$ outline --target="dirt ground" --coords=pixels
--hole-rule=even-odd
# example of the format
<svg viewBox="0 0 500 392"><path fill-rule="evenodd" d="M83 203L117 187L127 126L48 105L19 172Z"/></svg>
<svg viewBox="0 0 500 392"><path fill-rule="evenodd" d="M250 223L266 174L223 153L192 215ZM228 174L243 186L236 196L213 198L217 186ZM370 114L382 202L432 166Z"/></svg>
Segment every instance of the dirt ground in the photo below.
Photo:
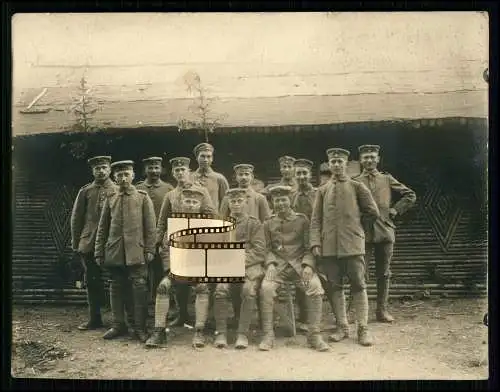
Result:
<svg viewBox="0 0 500 392"><path fill-rule="evenodd" d="M369 325L376 344L368 348L359 346L353 338L337 343L331 343L331 351L326 353L315 352L305 346L305 336L300 334L292 338L278 334L275 350L268 352L257 351L258 333L254 332L249 349L241 351L232 348L221 350L209 345L202 350L194 350L190 344L193 331L180 327L170 332L168 346L159 349L147 350L137 342L124 338L113 341L104 341L101 337L105 330L82 332L75 327L85 319L86 308L13 307L12 376L19 377L114 379L207 380L339 380L440 379L488 379L488 328L483 325L483 316L487 309L487 299L431 299L426 301L396 302L390 307L397 321L391 325L377 323L371 320ZM108 323L111 316L108 310L103 317ZM230 344L235 341L234 332L230 337ZM352 323L351 330L355 336L355 327Z"/></svg>

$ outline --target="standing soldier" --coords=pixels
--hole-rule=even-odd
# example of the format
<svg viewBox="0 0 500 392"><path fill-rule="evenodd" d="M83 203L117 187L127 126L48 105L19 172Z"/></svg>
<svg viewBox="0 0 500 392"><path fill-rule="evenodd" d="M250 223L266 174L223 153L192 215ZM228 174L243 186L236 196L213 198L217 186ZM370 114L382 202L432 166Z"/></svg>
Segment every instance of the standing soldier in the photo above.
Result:
<svg viewBox="0 0 500 392"><path fill-rule="evenodd" d="M201 204L201 212L208 214L215 214L216 212L211 198L206 188L193 184L189 167L190 163L190 158L184 157L176 157L169 160L172 167L172 174L177 183L176 188L166 194L163 200L159 215L156 236L156 249L161 248L161 256L163 263L163 270L165 275L170 268L168 247L168 238L166 238L168 218L172 213L182 212L181 194L184 189L197 189L204 194ZM191 288L188 284L173 282L179 315L171 324L171 326L182 325L188 322L188 305ZM162 296L161 303L165 302ZM158 297L155 302L158 304Z"/></svg>
<svg viewBox="0 0 500 392"><path fill-rule="evenodd" d="M261 309L262 327L264 336L259 346L260 351L269 351L274 345L274 325L273 320L274 300L277 295L276 291L283 283L294 283L305 291L308 317L308 342L311 347L319 351L328 351L329 347L322 338L320 332L320 326L322 314L322 296L325 292L315 271L315 261L310 251L309 231L310 227L308 218L303 214L294 212L291 207L291 196L292 188L288 186L277 186L270 189L275 214L264 223L264 229L267 251L265 259L266 273L261 286Z"/></svg>
<svg viewBox="0 0 500 392"><path fill-rule="evenodd" d="M273 187L277 185L289 186L292 188L292 192L296 191L298 186L297 182L295 178L295 163L296 159L290 156L284 156L279 159L279 163L281 176L281 180L277 183L273 184L270 184L263 189L262 192L266 197L272 208L272 202L269 191Z"/></svg>
<svg viewBox="0 0 500 392"><path fill-rule="evenodd" d="M229 187L229 183L223 174L215 171L211 168L213 161L214 147L207 143L201 143L194 147L193 151L198 163L199 167L193 174L193 180L197 183L204 187L206 187L211 198L216 211L219 212L223 197Z"/></svg>
<svg viewBox="0 0 500 392"><path fill-rule="evenodd" d="M235 346L238 350L248 348L248 335L256 304L257 289L264 274L263 264L265 257L265 237L262 223L254 216L248 214L247 204L249 200L247 188L234 188L227 191L226 196L231 216L236 219L236 242L245 241L245 281L243 285L235 284L238 288L237 292L241 295L241 307L239 315L238 334ZM232 292L230 283L218 283L215 289L214 311L215 315L217 335L215 341L216 348L227 348L227 322L229 306L228 298Z"/></svg>
<svg viewBox="0 0 500 392"><path fill-rule="evenodd" d="M95 250L96 261L109 269L111 277L110 293L113 324L103 337L105 339L112 339L126 334L124 311L124 299L131 291L133 300L134 330L136 338L142 342L146 341L147 287L147 264L153 261L155 252L155 233L156 221L153 203L146 192L135 188L132 184L134 178L133 161L119 161L111 164L119 189L106 200L99 222Z"/></svg>
<svg viewBox="0 0 500 392"><path fill-rule="evenodd" d="M395 231L394 218L403 214L415 204L416 200L415 192L394 178L391 174L378 171L377 166L380 159L379 152L381 147L377 145L363 145L358 148L360 155L360 159L363 170L355 179L366 185L371 192L380 212L380 216L372 225L365 227L366 237L367 269L373 253L375 261L377 293L377 306L376 315L377 321L390 323L394 321L393 316L389 314L387 307L389 295L390 273L390 263L392 258L395 239ZM399 194L401 198L392 206L392 192Z"/></svg>
<svg viewBox="0 0 500 392"><path fill-rule="evenodd" d="M253 189L251 185L254 178L254 166L251 164L236 164L234 168L237 183L239 188L246 190L246 198L245 209L247 214L255 217L261 221L262 223L270 217L271 213L269 206L265 197ZM226 217L230 215L229 201L228 197L224 197L221 204L220 213L222 218Z"/></svg>
<svg viewBox="0 0 500 392"><path fill-rule="evenodd" d="M155 324L153 332L145 344L147 348L157 347L166 342L166 320L170 305L170 296L174 288L181 287L186 288L189 295L190 284L173 281L168 275L170 269L168 243L168 239L163 236L162 247L163 248L161 252L164 263L164 272L163 277L158 286L155 305ZM203 205L209 198L206 189L196 186L185 186L181 188L177 188L168 194L166 198L170 201L165 203L165 207L162 211L162 214L168 208L175 207L175 212L196 213L208 210ZM189 165L179 161L182 166L176 166L183 169ZM179 173L173 174L177 179L181 176ZM182 314L183 320L187 318L186 314ZM176 167L174 158L172 167ZM181 308L182 312L187 312L182 306ZM178 161L183 158L177 158ZM171 202L175 204L166 204ZM184 158L188 160L189 163L189 158Z"/></svg>
<svg viewBox="0 0 500 392"><path fill-rule="evenodd" d="M149 157L142 160L145 171L146 179L137 183L136 188L147 192L153 203L156 219L158 219L162 203L166 193L172 190L173 186L170 184L161 180L162 164L163 159L160 157ZM149 264L149 268L148 275L150 287L150 298L154 299L156 296L156 288L163 275L163 268L161 259L157 253L153 262Z"/></svg>
<svg viewBox="0 0 500 392"><path fill-rule="evenodd" d="M111 156L96 156L88 159L95 180L80 189L74 203L71 218L72 249L79 254L84 268L89 310L89 320L77 327L81 330L89 330L103 327L100 308L104 297L104 287L101 274L101 268L96 262L94 256L94 249L99 219L105 199L117 188L110 178L110 168Z"/></svg>
<svg viewBox="0 0 500 392"><path fill-rule="evenodd" d="M338 148L327 149L327 154L332 172L331 180L319 188L314 205L311 222L311 249L314 256L321 257L318 267L319 272L324 274L326 279L325 289L334 305L338 328L336 332L330 336L331 340L337 342L348 337L349 333L345 304L345 298L343 288L343 279L346 274L349 278L358 328L358 342L365 347L373 344L367 328L368 318L368 301L365 277L365 249L364 232L361 220L361 215L373 221L379 216L378 208L370 192L365 185L348 177L346 173L346 166L350 151Z"/></svg>

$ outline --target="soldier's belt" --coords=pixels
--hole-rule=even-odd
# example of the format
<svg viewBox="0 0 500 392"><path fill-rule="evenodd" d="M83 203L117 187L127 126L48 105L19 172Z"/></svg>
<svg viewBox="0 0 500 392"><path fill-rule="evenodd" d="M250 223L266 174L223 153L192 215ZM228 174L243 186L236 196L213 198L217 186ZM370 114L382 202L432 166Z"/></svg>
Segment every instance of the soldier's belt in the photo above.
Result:
<svg viewBox="0 0 500 392"><path fill-rule="evenodd" d="M233 283L242 283L245 279L245 242L235 242L235 219L231 217L222 219L216 215L210 214L188 213L172 213L168 218L167 238L169 239L170 267L169 277L178 281L190 283L216 283L220 282Z"/></svg>

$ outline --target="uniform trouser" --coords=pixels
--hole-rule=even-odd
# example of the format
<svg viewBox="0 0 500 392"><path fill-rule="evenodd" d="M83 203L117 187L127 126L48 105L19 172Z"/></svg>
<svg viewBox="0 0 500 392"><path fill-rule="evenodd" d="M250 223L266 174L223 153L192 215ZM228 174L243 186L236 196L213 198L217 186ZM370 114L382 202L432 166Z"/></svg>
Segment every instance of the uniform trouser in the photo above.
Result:
<svg viewBox="0 0 500 392"><path fill-rule="evenodd" d="M155 328L166 328L167 318L168 313L170 309L170 302L171 296L180 290L183 290L189 292L191 288L189 284L185 283L181 283L171 279L168 275L164 275L163 279L160 281L156 290L155 305Z"/></svg>
<svg viewBox="0 0 500 392"><path fill-rule="evenodd" d="M343 282L345 276L348 277L351 288L351 293L356 316L356 320L359 326L366 326L368 322L368 300L366 286L365 260L363 254L339 258L335 257L322 257L318 265L318 269L321 275L324 288L335 308L334 312L337 318L339 325L348 325L347 320Z"/></svg>
<svg viewBox="0 0 500 392"><path fill-rule="evenodd" d="M85 254L81 254L81 261L84 268L84 280L86 285L89 316L89 321L97 321L101 320L101 307L104 302L104 286L102 278L102 268L96 263L92 253L87 253Z"/></svg>
<svg viewBox="0 0 500 392"><path fill-rule="evenodd" d="M154 302L156 298L156 291L158 286L164 275L163 264L160 255L157 254L152 262L148 264L148 272L149 294L149 299L150 297Z"/></svg>
<svg viewBox="0 0 500 392"><path fill-rule="evenodd" d="M212 283L199 283L195 285L196 300L195 298L195 330L203 330L205 327L208 319L211 301L210 300L215 292L216 284Z"/></svg>
<svg viewBox="0 0 500 392"><path fill-rule="evenodd" d="M366 257L367 267L373 258L375 262L375 272L377 288L377 310L382 312L386 308L389 295L389 284L391 275L390 264L392 259L394 243L392 242L384 242L380 243L366 243ZM367 280L368 278L368 266L367 268Z"/></svg>
<svg viewBox="0 0 500 392"><path fill-rule="evenodd" d="M229 308L232 304L230 300L237 296L240 298L240 314L235 316L238 318L238 333L247 335L249 331L253 315L256 308L257 295L262 276L250 280L248 277L243 284L239 283L232 284L228 283L220 283L216 285L214 296L214 310L217 332L222 333L227 333L227 320L229 312Z"/></svg>
<svg viewBox="0 0 500 392"><path fill-rule="evenodd" d="M125 307L129 311L133 311L133 327L137 330L145 330L146 325L148 284L147 283L147 275L148 269L146 264L139 264L137 265L112 267L108 267L111 276L110 293L113 324L114 328L122 328L125 324Z"/></svg>
<svg viewBox="0 0 500 392"><path fill-rule="evenodd" d="M278 272L274 280L270 280L265 277L262 281L260 291L262 326L264 334L268 336L274 335L273 329L274 325L274 301L277 296L277 290L282 284L289 283L295 283L299 289L303 291L306 297L307 319L310 334L318 334L320 331L320 325L322 313L322 297L324 291L318 275L314 273L312 278L306 286L298 272L289 265L282 270Z"/></svg>

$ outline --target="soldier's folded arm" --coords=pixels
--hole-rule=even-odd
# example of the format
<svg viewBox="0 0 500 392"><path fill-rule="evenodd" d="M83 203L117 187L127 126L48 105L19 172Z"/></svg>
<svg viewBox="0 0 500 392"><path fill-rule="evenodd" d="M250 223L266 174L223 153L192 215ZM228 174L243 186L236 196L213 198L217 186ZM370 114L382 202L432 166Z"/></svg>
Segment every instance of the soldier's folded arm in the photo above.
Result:
<svg viewBox="0 0 500 392"><path fill-rule="evenodd" d="M271 210L267 201L265 197L263 196L259 197L258 201L259 205L259 218L261 222L263 222L268 219L271 215Z"/></svg>
<svg viewBox="0 0 500 392"><path fill-rule="evenodd" d="M156 218L153 203L149 195L145 194L143 200L143 218L144 236L144 240L145 252L149 253L154 255L156 250Z"/></svg>
<svg viewBox="0 0 500 392"><path fill-rule="evenodd" d="M203 197L202 206L202 213L208 214L212 214L216 215L217 211L208 191L205 187L201 186L200 187L200 188L204 195Z"/></svg>
<svg viewBox="0 0 500 392"><path fill-rule="evenodd" d="M83 229L85 216L86 202L86 188L84 187L79 190L73 206L72 211L70 222L71 230L71 242L73 251L78 251L79 244L81 233Z"/></svg>
<svg viewBox="0 0 500 392"><path fill-rule="evenodd" d="M367 186L360 182L356 182L357 190L357 196L360 209L362 216L363 221L367 223L372 223L376 221L380 216L380 212L378 207L370 191Z"/></svg>
<svg viewBox="0 0 500 392"><path fill-rule="evenodd" d="M171 209L171 205L169 195L169 193L167 193L164 198L161 206L156 229L156 239L155 243L156 247L160 247L162 245L164 236L167 229L168 216L170 215Z"/></svg>
<svg viewBox="0 0 500 392"><path fill-rule="evenodd" d="M228 217L230 213L229 208L228 202L228 198L225 196L224 196L221 202L220 207L220 215L223 219Z"/></svg>
<svg viewBox="0 0 500 392"><path fill-rule="evenodd" d="M226 193L229 188L229 184L226 178L222 175L220 175L219 180L219 193L218 191L219 199L219 205L221 204L223 199L226 194Z"/></svg>
<svg viewBox="0 0 500 392"><path fill-rule="evenodd" d="M304 224L303 228L304 234L304 244L305 252L301 263L302 267L303 268L307 266L311 267L314 270L316 266L315 258L311 252L310 239L310 223L308 218L304 214Z"/></svg>
<svg viewBox="0 0 500 392"><path fill-rule="evenodd" d="M266 248L265 253L265 257L264 264L266 268L272 265L275 266L279 263L278 262L276 256L272 250L272 245L270 232L269 227L269 221L265 222L263 226L265 239L265 244Z"/></svg>
<svg viewBox="0 0 500 392"><path fill-rule="evenodd" d="M96 259L104 259L104 251L105 245L109 235L110 222L111 218L111 212L109 203L109 199L106 199L101 213L97 229L94 255Z"/></svg>
<svg viewBox="0 0 500 392"><path fill-rule="evenodd" d="M248 265L260 264L264 262L265 258L266 250L265 243L264 225L256 219L252 220L249 239L249 246L250 250L247 257L248 259Z"/></svg>
<svg viewBox="0 0 500 392"><path fill-rule="evenodd" d="M401 215L408 211L416 202L416 193L411 189L397 180L391 175L389 175L389 181L391 190L402 196L392 207L396 211L398 215Z"/></svg>
<svg viewBox="0 0 500 392"><path fill-rule="evenodd" d="M316 193L315 199L313 205L312 213L311 217L309 233L309 248L311 251L315 248L321 250L321 234L322 228L323 206L323 188L320 188Z"/></svg>

